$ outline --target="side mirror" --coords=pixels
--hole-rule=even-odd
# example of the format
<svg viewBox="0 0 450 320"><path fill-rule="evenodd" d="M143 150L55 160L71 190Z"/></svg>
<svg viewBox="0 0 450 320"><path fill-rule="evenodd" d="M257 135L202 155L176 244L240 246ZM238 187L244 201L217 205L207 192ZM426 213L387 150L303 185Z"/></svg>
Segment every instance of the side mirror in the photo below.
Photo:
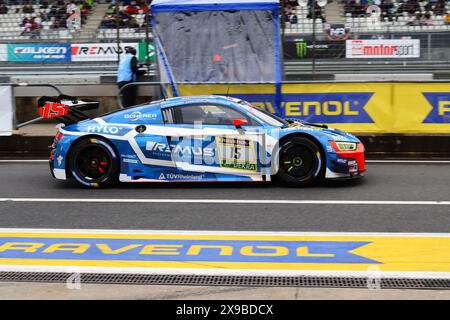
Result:
<svg viewBox="0 0 450 320"><path fill-rule="evenodd" d="M234 119L233 122L234 126L239 129L244 125L248 124L248 121L244 119Z"/></svg>

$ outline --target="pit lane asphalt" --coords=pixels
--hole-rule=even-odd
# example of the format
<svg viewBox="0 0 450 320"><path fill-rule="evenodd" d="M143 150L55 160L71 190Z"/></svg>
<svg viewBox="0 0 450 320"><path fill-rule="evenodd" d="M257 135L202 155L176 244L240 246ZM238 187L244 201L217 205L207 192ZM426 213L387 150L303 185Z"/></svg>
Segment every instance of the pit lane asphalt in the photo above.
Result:
<svg viewBox="0 0 450 320"><path fill-rule="evenodd" d="M54 228L107 229L260 231L386 232L431 232L448 233L450 228L450 205L389 205L281 204L154 203L80 203L12 202L0 202L0 228ZM147 199L226 199L281 200L363 200L394 201L450 201L450 164L413 164L397 163L369 164L366 178L352 181L327 182L311 188L286 188L273 183L265 184L122 184L112 189L92 190L80 188L75 183L53 180L46 163L0 163L0 198L28 198Z"/></svg>

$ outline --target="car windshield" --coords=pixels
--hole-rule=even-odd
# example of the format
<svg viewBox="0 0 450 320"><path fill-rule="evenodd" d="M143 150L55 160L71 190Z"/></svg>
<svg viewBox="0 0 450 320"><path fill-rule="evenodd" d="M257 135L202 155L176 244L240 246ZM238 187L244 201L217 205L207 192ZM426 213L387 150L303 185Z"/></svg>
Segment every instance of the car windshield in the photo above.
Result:
<svg viewBox="0 0 450 320"><path fill-rule="evenodd" d="M272 126L281 127L289 124L287 121L269 112L255 106L245 103L245 105L249 108L248 111L261 120L266 123Z"/></svg>

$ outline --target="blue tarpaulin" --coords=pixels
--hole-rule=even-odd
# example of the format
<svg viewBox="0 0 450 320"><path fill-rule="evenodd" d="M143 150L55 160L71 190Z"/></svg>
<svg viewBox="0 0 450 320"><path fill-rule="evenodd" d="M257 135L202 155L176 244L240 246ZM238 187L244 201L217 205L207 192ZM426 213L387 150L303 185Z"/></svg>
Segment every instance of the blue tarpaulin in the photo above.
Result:
<svg viewBox="0 0 450 320"><path fill-rule="evenodd" d="M159 68L162 82L170 84L172 91L175 96L179 95L177 84L196 83L274 83L276 87L276 113L279 113L281 101L281 54L279 30L279 0L154 0L150 6L153 14L152 25L158 57Z"/></svg>
<svg viewBox="0 0 450 320"><path fill-rule="evenodd" d="M223 0L219 1L207 0L154 0L151 5L153 13L158 12L184 12L191 11L232 10L273 10L278 8L279 2L272 0Z"/></svg>

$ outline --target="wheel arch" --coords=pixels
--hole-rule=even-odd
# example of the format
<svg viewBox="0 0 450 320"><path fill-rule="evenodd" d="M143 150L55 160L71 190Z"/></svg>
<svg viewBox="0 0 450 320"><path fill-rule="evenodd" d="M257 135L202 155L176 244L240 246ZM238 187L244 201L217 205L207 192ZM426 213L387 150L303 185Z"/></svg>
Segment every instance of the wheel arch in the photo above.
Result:
<svg viewBox="0 0 450 320"><path fill-rule="evenodd" d="M276 150L275 153L275 159L272 154L272 159L274 159L275 160L271 162L271 175L275 175L278 171L278 165L279 153L280 149L279 146L284 142L292 138L297 137L302 137L310 140L317 145L318 148L321 153L322 158L324 162L323 166L324 166L326 170L327 162L327 154L323 145L316 137L308 133L302 132L294 132L284 136L279 140L275 146L274 150ZM277 167L273 167L276 165Z"/></svg>
<svg viewBox="0 0 450 320"><path fill-rule="evenodd" d="M120 154L116 146L111 140L100 135L93 134L90 134L86 135L80 136L73 141L72 142L66 154L68 155L66 156L67 162L65 167L66 175L67 179L72 177L70 170L70 164L69 162L71 158L71 153L76 145L82 141L93 138L101 139L104 140L109 143L115 152L120 164L121 159Z"/></svg>

